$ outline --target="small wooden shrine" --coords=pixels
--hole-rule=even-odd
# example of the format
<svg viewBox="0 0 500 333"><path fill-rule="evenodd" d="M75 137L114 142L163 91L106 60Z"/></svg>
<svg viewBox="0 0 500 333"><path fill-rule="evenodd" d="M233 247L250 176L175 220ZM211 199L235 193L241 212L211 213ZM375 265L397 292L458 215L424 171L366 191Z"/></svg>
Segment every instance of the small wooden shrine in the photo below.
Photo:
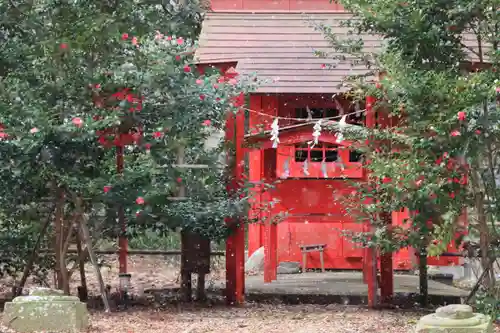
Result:
<svg viewBox="0 0 500 333"><path fill-rule="evenodd" d="M311 145L316 120L343 120L354 126L390 126L389 119L381 114L376 115L371 108L375 101L370 97L362 106L350 100L342 83L344 76L368 72L364 66L317 57L313 51L331 51L331 47L314 25L321 23L328 25L336 35L350 37L349 28L341 23L351 17L339 4L321 0L212 0L212 12L206 15L196 56L201 73L208 67L216 67L223 73L243 75L256 73L264 82L255 93L250 94L246 109L228 119L226 138L236 144L235 181L231 186L233 190L242 177L246 163L249 181L256 183L250 216L260 221L248 226L248 245L249 255L262 246L265 250L265 281L270 282L276 278L278 262L287 261L302 262L302 248L315 245L323 250L307 253L307 269L321 268L320 253L323 258L324 269L346 269L363 270L369 293L369 304L375 305L377 290L377 275L380 270L381 297L390 299L393 287L393 269L410 270L415 264L416 258L412 249L406 249L394 255L385 255L380 258L372 250L359 248L341 233L345 230L362 231L369 227L357 223L355 217L348 215L342 203L342 196L354 190L346 179L363 182L367 176L361 162L363 157L348 141L339 139L338 133L322 132L317 143ZM245 233L244 227L236 223L234 232L227 243L227 267L226 288L229 302L241 303L244 298L244 267ZM366 50L376 52L382 42L379 36L362 35ZM408 215L408 211L388 213L388 222L398 226ZM279 143L276 148L270 138L276 118L279 123ZM457 259L434 258L432 264L444 265L457 264ZM276 184L272 190L265 189L261 182ZM279 217L279 223L272 223L275 217ZM268 209L260 209L267 204Z"/></svg>

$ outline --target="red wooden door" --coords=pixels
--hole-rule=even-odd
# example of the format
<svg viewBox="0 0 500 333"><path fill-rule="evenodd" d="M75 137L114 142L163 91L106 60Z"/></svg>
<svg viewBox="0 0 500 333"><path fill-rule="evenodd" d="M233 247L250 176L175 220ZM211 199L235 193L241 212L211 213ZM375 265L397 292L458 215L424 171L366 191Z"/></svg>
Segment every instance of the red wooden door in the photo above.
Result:
<svg viewBox="0 0 500 333"><path fill-rule="evenodd" d="M302 256L300 250L300 245L326 244L325 255L325 267L331 269L361 269L363 250L352 243L350 237L344 236L344 231L361 231L362 227L347 212L342 201L344 196L352 190L345 180L327 180L298 179L294 180L286 180L276 186L272 193L277 203L273 210L273 214L285 214L285 218L278 226L278 261L302 261ZM319 253L309 253L307 267L312 268L320 268Z"/></svg>

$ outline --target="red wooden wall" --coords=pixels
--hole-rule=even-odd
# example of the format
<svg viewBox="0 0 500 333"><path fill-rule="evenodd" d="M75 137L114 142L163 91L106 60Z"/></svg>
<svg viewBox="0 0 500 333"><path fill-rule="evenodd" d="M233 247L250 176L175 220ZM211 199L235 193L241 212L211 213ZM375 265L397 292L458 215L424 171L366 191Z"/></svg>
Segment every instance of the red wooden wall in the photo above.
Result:
<svg viewBox="0 0 500 333"><path fill-rule="evenodd" d="M341 179L322 179L318 172L307 179L282 179L267 194L277 202L269 212L260 209L266 200L261 195L259 181L274 183L282 173L285 155L292 155L293 146L282 145L276 150L269 149L265 151L253 150L249 152L249 179L256 183L250 216L260 221L271 216L285 215L278 227L278 261L302 261L299 245L323 243L327 244L325 255L325 267L332 269L362 269L363 250L355 246L348 237L342 237L342 230L362 231L362 225L349 216L342 204L342 194L352 191L347 180ZM250 109L274 116L278 116L294 118L293 110L297 107L309 106L313 108L338 107L331 99L319 94L299 95L276 95L272 96L253 94L250 98ZM417 264L413 249L403 249L393 256L393 267L397 270L410 270ZM262 224L257 223L249 225L248 239L249 255L264 244L264 229ZM274 118L251 112L249 118L250 131L268 130ZM457 258L440 257L442 258L429 258L429 265L455 265L460 263ZM392 213L392 223L400 226L408 216L407 211ZM308 255L308 268L320 268L319 254L313 253ZM292 170L302 166L290 164L292 176L302 175L302 170ZM339 100L346 111L350 113L348 101ZM279 122L281 128L293 123L284 119ZM362 176L357 174L350 177L352 181L362 181ZM329 136L325 132L320 139ZM269 161L264 164L264 155ZM450 245L450 251L454 250Z"/></svg>

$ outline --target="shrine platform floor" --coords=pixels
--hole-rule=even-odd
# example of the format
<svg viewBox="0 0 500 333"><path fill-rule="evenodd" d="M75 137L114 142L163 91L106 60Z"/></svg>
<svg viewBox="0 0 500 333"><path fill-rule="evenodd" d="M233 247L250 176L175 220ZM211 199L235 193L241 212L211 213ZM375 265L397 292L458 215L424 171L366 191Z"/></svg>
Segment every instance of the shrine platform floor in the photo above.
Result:
<svg viewBox="0 0 500 333"><path fill-rule="evenodd" d="M304 303L323 304L336 303L358 305L367 303L367 285L363 283L361 272L328 272L322 273L308 272L301 274L288 274L278 275L278 279L270 283L264 283L262 275L252 276L246 276L245 292L247 301L280 301L290 304ZM413 307L418 299L419 277L414 275L394 274L394 304L401 307ZM436 281L428 280L430 303L436 305L459 303L468 295L467 291ZM209 292L222 293L226 281L208 281L207 288Z"/></svg>

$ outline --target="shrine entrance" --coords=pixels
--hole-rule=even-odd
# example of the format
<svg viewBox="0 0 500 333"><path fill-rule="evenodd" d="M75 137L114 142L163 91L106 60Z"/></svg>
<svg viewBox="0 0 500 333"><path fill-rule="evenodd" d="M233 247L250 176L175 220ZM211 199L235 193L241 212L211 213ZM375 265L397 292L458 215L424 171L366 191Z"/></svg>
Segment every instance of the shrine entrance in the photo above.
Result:
<svg viewBox="0 0 500 333"><path fill-rule="evenodd" d="M253 211L260 211L260 220L274 219L276 223L276 236L277 241L276 260L270 259L279 262L301 262L303 257L301 247L316 244L324 244L324 269L363 269L363 249L354 245L348 237L344 237L344 231L355 232L362 232L362 226L345 206L345 200L355 189L349 182L363 181L364 177L361 154L351 147L351 143L326 129L322 131L316 143L314 143L314 125L320 118L323 122L344 120L350 124L363 125L363 112L356 112L356 106L340 95L333 99L317 93L301 96L276 95L272 96L250 96L250 109L254 110L261 106L262 114L250 114L250 127L254 120L264 122L264 130L270 130L270 122L266 122L266 111L270 119L279 118L280 129L279 138L280 142L276 149L272 149L272 142L262 140L257 147L263 151L274 150L274 156L269 152L262 154L253 150L249 151L249 171L251 180L264 181L273 185L251 207ZM266 222L249 225L249 254L266 244ZM307 269L321 269L320 252L312 252L307 255ZM260 139L261 133L245 136L246 142L250 143ZM262 208L270 199L273 204L262 213Z"/></svg>

